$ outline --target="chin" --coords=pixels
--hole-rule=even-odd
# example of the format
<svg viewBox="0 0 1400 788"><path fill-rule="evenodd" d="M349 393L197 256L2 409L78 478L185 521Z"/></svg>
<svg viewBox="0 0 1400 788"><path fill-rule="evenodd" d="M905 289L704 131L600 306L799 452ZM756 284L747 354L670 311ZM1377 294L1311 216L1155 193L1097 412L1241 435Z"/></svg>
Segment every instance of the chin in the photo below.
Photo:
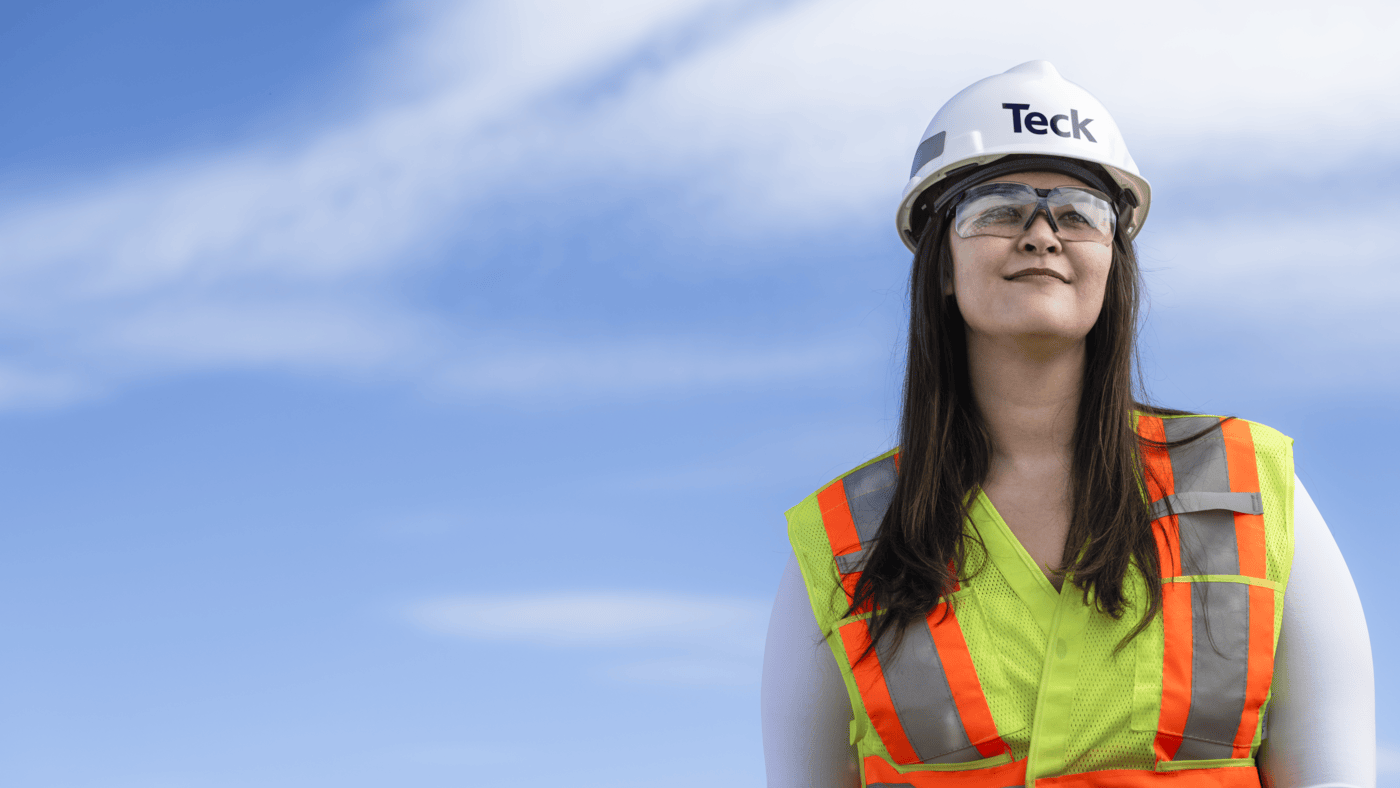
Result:
<svg viewBox="0 0 1400 788"><path fill-rule="evenodd" d="M1068 316L1060 314L1022 314L1019 319L1005 322L999 325L988 327L980 333L993 334L1008 338L1020 337L1028 340L1035 339L1074 341L1084 340L1093 325L1093 321L1086 322L1078 315Z"/></svg>

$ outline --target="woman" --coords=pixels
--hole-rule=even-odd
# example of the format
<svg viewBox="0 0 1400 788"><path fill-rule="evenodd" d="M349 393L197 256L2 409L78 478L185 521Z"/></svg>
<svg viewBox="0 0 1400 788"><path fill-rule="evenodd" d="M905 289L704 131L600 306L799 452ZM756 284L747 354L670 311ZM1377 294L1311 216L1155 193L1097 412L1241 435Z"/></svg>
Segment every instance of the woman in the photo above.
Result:
<svg viewBox="0 0 1400 788"><path fill-rule="evenodd" d="M899 449L846 473L788 512L794 552L775 603L763 673L764 736L770 786L943 786L999 788L1014 785L1374 785L1374 720L1369 643L1356 592L1329 532L1292 470L1291 440L1262 424L1150 408L1134 402L1132 377L1139 283L1131 241L1147 216L1151 194L1103 106L1044 62L1031 62L972 85L942 107L924 135L898 215L900 233L913 252L909 354Z"/></svg>

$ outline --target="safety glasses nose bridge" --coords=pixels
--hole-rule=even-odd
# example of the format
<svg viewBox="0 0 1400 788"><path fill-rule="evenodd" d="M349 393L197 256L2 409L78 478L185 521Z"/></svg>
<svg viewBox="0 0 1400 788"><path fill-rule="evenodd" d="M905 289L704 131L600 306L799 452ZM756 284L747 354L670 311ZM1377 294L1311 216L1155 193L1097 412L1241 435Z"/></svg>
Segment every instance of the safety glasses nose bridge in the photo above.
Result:
<svg viewBox="0 0 1400 788"><path fill-rule="evenodd" d="M1053 190L1047 189L1032 189L1032 187L1026 187L1028 192L1033 192L1037 199L1035 208L1030 213L1022 228L1023 231L1030 228L1038 215L1043 212L1052 232L1059 233L1059 228L1050 209L1049 196ZM1024 202L1029 203L1029 198ZM1026 197L1031 197L1028 193Z"/></svg>

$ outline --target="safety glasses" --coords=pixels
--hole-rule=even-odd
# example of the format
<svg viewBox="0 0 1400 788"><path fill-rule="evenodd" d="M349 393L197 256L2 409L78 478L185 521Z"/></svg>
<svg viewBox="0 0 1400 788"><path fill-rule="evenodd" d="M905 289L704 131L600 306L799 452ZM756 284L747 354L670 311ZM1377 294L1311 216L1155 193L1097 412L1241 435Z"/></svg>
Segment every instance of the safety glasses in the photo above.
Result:
<svg viewBox="0 0 1400 788"><path fill-rule="evenodd" d="M1037 189L1023 184L998 182L983 184L968 189L957 204L953 226L956 233L963 238L978 236L1015 237L1030 228L1038 214L1044 213L1053 232L1064 241L1092 241L1108 245L1112 243L1116 225L1116 214L1107 195L1094 189L1067 186L1050 189Z"/></svg>

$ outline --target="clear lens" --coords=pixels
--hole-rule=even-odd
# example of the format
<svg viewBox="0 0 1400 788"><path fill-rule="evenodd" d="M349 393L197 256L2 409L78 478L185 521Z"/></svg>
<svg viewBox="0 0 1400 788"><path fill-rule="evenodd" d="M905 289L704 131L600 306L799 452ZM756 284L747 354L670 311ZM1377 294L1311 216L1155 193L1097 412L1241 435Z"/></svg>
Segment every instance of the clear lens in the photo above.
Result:
<svg viewBox="0 0 1400 788"><path fill-rule="evenodd" d="M1075 187L1063 187L1040 191L1024 184L992 183L980 185L968 190L959 203L955 213L954 230L962 238L980 235L1013 238L1028 229L1037 214L1043 212L1049 216L1052 229L1064 241L1095 241L1106 245L1112 242L1116 221L1115 213L1107 196L1097 190Z"/></svg>

